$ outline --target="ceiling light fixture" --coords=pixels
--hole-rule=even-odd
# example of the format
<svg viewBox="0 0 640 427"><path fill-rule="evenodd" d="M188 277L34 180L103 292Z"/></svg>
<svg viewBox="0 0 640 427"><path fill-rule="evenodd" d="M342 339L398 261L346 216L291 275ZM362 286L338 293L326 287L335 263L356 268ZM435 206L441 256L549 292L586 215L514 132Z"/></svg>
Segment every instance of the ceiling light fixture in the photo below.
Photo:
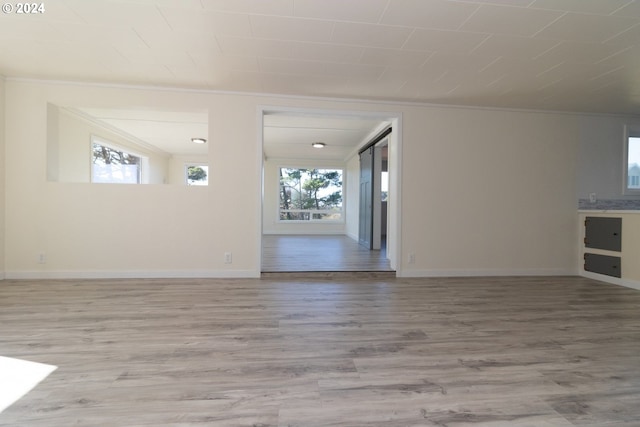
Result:
<svg viewBox="0 0 640 427"><path fill-rule="evenodd" d="M311 144L313 148L323 148L327 145L325 143L321 142L315 142Z"/></svg>
<svg viewBox="0 0 640 427"><path fill-rule="evenodd" d="M191 138L191 140L193 143L200 144L204 144L208 141L204 138Z"/></svg>

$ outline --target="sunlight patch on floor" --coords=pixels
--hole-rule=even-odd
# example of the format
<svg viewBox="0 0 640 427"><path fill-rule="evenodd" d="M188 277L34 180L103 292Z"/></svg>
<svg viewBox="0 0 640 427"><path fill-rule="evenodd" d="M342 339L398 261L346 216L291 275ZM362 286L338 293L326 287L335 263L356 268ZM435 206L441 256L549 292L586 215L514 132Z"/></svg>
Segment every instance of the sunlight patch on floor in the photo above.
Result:
<svg viewBox="0 0 640 427"><path fill-rule="evenodd" d="M26 394L58 367L50 365L18 359L0 356L0 413Z"/></svg>

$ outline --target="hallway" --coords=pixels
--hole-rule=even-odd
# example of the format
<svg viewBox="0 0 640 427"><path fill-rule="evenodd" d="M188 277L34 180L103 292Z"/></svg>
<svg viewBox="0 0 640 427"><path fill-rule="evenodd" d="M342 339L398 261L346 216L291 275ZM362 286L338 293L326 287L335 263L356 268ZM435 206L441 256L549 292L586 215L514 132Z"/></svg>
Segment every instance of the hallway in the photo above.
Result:
<svg viewBox="0 0 640 427"><path fill-rule="evenodd" d="M329 271L391 271L389 260L386 257L386 252L384 244L382 250L369 250L358 244L355 240L343 235L263 235L262 272Z"/></svg>

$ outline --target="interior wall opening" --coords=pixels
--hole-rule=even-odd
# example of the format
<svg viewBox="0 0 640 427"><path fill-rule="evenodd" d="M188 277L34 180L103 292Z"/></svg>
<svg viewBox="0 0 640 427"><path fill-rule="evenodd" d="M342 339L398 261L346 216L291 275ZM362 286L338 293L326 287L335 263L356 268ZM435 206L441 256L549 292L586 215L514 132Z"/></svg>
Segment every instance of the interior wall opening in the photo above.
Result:
<svg viewBox="0 0 640 427"><path fill-rule="evenodd" d="M342 112L272 108L261 108L259 112L259 131L262 148L262 212L260 256L262 272L365 271L397 271L397 258L400 236L395 234L399 224L399 191L399 176L393 169L392 151L399 155L400 129L376 143L377 161L376 177L376 247L364 247L359 242L358 234L361 208L359 202L360 161L358 151L386 129L400 124L399 115L355 112ZM343 171L339 181L331 171ZM341 186L340 195L336 189L338 180Z"/></svg>

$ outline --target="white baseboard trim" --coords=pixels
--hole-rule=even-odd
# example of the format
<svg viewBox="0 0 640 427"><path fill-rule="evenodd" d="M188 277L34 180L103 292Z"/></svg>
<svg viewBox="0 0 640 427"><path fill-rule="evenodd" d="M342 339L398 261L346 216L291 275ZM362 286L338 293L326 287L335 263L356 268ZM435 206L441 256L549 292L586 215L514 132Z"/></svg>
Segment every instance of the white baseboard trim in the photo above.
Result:
<svg viewBox="0 0 640 427"><path fill-rule="evenodd" d="M408 278L415 277L481 277L504 276L574 276L578 273L574 270L568 269L428 269L412 270L412 269L403 268L398 277L404 277Z"/></svg>
<svg viewBox="0 0 640 427"><path fill-rule="evenodd" d="M165 278L169 279L176 278L260 278L260 270L171 270L169 271L8 271L5 275L5 279L22 280L63 279L161 279Z"/></svg>
<svg viewBox="0 0 640 427"><path fill-rule="evenodd" d="M583 277L616 285L634 289L636 290L640 290L640 282L638 281L617 278L609 276L599 274L585 271L581 271L580 274Z"/></svg>

